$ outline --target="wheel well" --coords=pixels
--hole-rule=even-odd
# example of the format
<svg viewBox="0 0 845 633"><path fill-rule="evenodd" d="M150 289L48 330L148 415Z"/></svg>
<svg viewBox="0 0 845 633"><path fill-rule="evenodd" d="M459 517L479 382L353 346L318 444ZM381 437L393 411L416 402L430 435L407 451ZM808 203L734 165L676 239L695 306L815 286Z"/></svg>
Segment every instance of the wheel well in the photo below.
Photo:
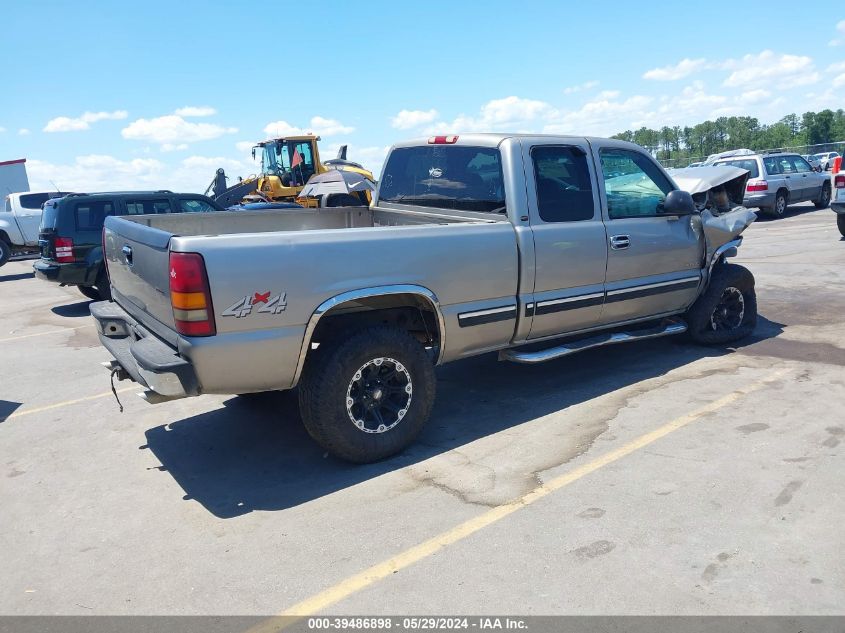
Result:
<svg viewBox="0 0 845 633"><path fill-rule="evenodd" d="M788 200L789 198L789 192L787 188L782 187L777 190L776 195L782 193L783 193L785 198Z"/></svg>
<svg viewBox="0 0 845 633"><path fill-rule="evenodd" d="M11 246L11 241L6 232L2 230L0 230L0 239L10 246Z"/></svg>
<svg viewBox="0 0 845 633"><path fill-rule="evenodd" d="M351 300L333 307L320 318L311 338L311 349L322 344L344 339L350 332L377 325L388 325L406 330L430 350L435 360L439 354L442 338L439 315L436 306L425 296L409 293L373 296Z"/></svg>

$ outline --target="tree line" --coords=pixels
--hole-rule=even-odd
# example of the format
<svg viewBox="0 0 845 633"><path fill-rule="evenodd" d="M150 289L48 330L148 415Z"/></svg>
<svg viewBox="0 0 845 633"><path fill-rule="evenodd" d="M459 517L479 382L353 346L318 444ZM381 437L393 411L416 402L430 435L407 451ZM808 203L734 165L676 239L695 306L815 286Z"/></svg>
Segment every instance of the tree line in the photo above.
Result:
<svg viewBox="0 0 845 633"><path fill-rule="evenodd" d="M808 146L820 146L845 141L845 109L835 110L826 109L819 112L807 112L802 115L790 114L772 124L761 124L757 118L743 116L721 117L691 126L665 126L659 129L643 127L635 131L627 130L613 136L613 138L637 143L652 152L658 160L670 166L679 166L691 162L702 160L711 154L738 148L761 150L796 148ZM827 151L826 147L819 147L806 152Z"/></svg>

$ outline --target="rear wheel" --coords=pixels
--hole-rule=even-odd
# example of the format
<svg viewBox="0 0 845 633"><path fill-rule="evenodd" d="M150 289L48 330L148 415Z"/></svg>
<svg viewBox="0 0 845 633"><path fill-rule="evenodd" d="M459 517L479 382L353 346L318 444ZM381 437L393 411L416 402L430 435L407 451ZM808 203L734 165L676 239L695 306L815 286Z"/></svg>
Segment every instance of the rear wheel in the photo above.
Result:
<svg viewBox="0 0 845 633"><path fill-rule="evenodd" d="M771 213L774 217L779 218L783 217L786 211L787 207L787 198L784 191L777 192L774 205L771 211Z"/></svg>
<svg viewBox="0 0 845 633"><path fill-rule="evenodd" d="M11 246L7 243L4 239L0 238L0 266L2 266L8 262L12 254Z"/></svg>
<svg viewBox="0 0 845 633"><path fill-rule="evenodd" d="M82 294L93 301L99 301L101 298L100 293L95 286L78 286L77 287Z"/></svg>
<svg viewBox="0 0 845 633"><path fill-rule="evenodd" d="M319 351L308 361L299 390L300 410L304 424L310 435L327 451L340 458L357 463L373 462L390 456L402 450L416 438L429 417L434 400L436 384L433 366L423 346L405 331L394 327L380 326L361 330L331 349Z"/></svg>
<svg viewBox="0 0 845 633"><path fill-rule="evenodd" d="M742 266L730 264L721 264L714 269L710 284L704 294L695 302L686 315L690 336L695 342L708 345L717 345L737 341L751 334L756 326L757 316L757 305L753 274Z"/></svg>
<svg viewBox="0 0 845 633"><path fill-rule="evenodd" d="M99 295L99 300L110 301L112 297L111 294L109 278L104 268L102 268L98 274L95 285Z"/></svg>
<svg viewBox="0 0 845 633"><path fill-rule="evenodd" d="M823 209L828 207L830 203L831 199L831 187L829 183L825 183L822 188L821 197L817 200L813 200L814 204L817 209Z"/></svg>
<svg viewBox="0 0 845 633"><path fill-rule="evenodd" d="M840 232L843 237L845 237L845 214L837 214L837 225Z"/></svg>

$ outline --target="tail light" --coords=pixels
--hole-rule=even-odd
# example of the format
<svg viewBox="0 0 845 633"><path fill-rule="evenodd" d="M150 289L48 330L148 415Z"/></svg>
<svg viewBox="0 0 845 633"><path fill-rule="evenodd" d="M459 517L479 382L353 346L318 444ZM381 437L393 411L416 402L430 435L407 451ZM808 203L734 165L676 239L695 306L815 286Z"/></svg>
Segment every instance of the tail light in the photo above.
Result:
<svg viewBox="0 0 845 633"><path fill-rule="evenodd" d="M188 336L211 336L216 334L216 327L213 314L209 285L203 258L199 253L181 253L171 252L170 257L170 292L176 332Z"/></svg>
<svg viewBox="0 0 845 633"><path fill-rule="evenodd" d="M768 191L768 182L764 180L761 181L754 181L748 182L746 187L746 191L752 192L753 191Z"/></svg>
<svg viewBox="0 0 845 633"><path fill-rule="evenodd" d="M70 238L56 237L54 240L54 245L56 261L60 263L70 263L76 261L73 252L73 240Z"/></svg>
<svg viewBox="0 0 845 633"><path fill-rule="evenodd" d="M834 183L834 187L837 189L841 189L845 188L845 174L840 174L835 176Z"/></svg>
<svg viewBox="0 0 845 633"><path fill-rule="evenodd" d="M451 135L447 136L436 136L428 138L428 144L452 144L456 143L458 139L458 135Z"/></svg>
<svg viewBox="0 0 845 633"><path fill-rule="evenodd" d="M107 279L110 283L110 274L108 266L108 260L106 254L106 246L105 227L101 233L101 242L103 265L105 269Z"/></svg>

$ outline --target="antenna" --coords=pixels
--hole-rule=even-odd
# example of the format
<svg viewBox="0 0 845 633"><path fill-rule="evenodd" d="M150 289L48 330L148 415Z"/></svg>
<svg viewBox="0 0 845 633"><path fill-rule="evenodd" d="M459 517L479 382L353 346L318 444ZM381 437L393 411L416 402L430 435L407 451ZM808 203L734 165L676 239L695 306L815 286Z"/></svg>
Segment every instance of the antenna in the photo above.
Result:
<svg viewBox="0 0 845 633"><path fill-rule="evenodd" d="M60 191L59 187L58 186L53 180L48 181L52 184L55 189L56 193L59 193Z"/></svg>

